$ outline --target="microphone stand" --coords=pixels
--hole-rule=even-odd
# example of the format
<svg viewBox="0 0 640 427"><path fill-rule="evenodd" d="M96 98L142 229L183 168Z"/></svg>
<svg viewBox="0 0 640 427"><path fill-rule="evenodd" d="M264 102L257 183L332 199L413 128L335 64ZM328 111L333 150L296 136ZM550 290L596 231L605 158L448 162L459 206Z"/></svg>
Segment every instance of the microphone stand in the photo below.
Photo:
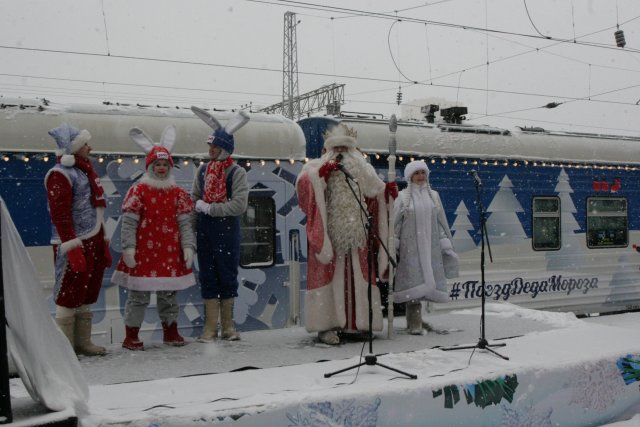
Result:
<svg viewBox="0 0 640 427"><path fill-rule="evenodd" d="M390 202L387 210L388 214L389 234L387 255L389 255L389 264L387 292L387 337L391 340L394 336L394 304L395 282L395 270L397 265L395 261L395 254L396 252L394 234L394 213L393 204ZM397 144L396 140L397 120L395 114L391 116L389 125L390 135L388 146L388 177L387 182L391 183L396 181L396 170L395 166L396 156L396 148Z"/></svg>
<svg viewBox="0 0 640 427"><path fill-rule="evenodd" d="M372 295L372 281L373 259L373 244L374 238L380 242L381 246L386 252L394 268L397 266L390 256L387 248L378 235L373 231L373 218L365 207L355 191L350 181L350 177L341 169L340 169L345 175L345 179L361 211L367 217L367 239L368 293L368 334L369 354L365 355L365 361L330 373L325 373L323 377L327 378L340 373L366 365L371 366L380 366L405 376L411 379L417 379L417 375L408 373L381 363L377 361L377 357L373 352L373 339L372 324L373 318Z"/></svg>
<svg viewBox="0 0 640 427"><path fill-rule="evenodd" d="M485 240L489 253L490 261L493 262L491 252L488 235L486 228L486 216L481 197L482 184L476 172L472 171L474 177L476 192L476 196L479 213L481 237L481 254L480 259L481 281L481 336L477 344L473 346L457 346L446 348L442 348L443 351L458 350L476 348L486 350L505 360L509 360L509 358L494 351L490 347L502 347L507 345L505 343L495 344L489 344L486 338L485 331L485 304L486 300L485 293Z"/></svg>

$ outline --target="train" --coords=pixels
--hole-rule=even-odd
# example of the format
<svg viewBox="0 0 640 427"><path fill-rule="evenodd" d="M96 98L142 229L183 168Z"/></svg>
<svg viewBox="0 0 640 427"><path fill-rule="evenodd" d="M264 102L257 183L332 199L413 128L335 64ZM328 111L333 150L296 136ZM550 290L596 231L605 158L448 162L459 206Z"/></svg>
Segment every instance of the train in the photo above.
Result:
<svg viewBox="0 0 640 427"><path fill-rule="evenodd" d="M303 325L307 248L304 215L297 203L295 180L305 162L320 155L325 131L341 121L357 132L358 148L385 181L392 160L400 188L407 184L403 176L404 165L419 158L429 165L431 186L440 193L460 261L460 277L448 280L449 302L426 305L431 312L477 307L482 299L516 304L523 307L588 315L640 309L640 256L635 245L640 239L638 211L640 184L640 137L616 135L553 131L538 127L507 129L482 125L470 125L443 115L442 120L399 120L392 129L388 119L365 115L311 116L296 122L276 114L251 113L251 121L236 134L235 160L247 170L250 190L249 207L241 222L242 235L239 294L233 316L240 331L280 328ZM165 126L175 124L178 136L174 151L176 181L189 191L197 166L207 158L206 139L211 130L187 108L105 103L101 105L57 104L45 99L0 98L0 194L30 254L52 312L53 262L49 241L50 225L43 183L45 172L55 164L55 143L46 132L63 122L91 131L94 162L107 195L106 226L113 258L120 257L121 202L128 189L144 172L144 156L129 138L129 129L137 125L157 140ZM108 344L123 341L123 314L126 292L109 282L113 267L106 272L99 301L94 306L94 341ZM179 330L185 336L198 337L205 316L197 285L179 293ZM161 329L155 310L147 310L141 334L144 339L160 339ZM211 110L223 125L235 112ZM395 157L389 158L389 141L397 143Z"/></svg>

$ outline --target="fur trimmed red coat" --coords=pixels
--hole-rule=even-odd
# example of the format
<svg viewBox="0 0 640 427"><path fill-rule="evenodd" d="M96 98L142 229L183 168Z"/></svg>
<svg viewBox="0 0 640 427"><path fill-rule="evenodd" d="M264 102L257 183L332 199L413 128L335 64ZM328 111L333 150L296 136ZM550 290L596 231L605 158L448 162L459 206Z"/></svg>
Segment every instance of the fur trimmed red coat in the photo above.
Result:
<svg viewBox="0 0 640 427"><path fill-rule="evenodd" d="M123 202L122 210L124 215L135 215L139 220L136 236L135 257L137 264L134 268L128 268L121 256L111 280L115 284L137 291L158 291L181 290L195 285L195 277L191 269L185 266L179 218L186 218L187 222L193 206L189 193L176 185L161 189L141 181L130 188Z"/></svg>
<svg viewBox="0 0 640 427"><path fill-rule="evenodd" d="M348 332L367 331L369 327L367 249L366 244L344 256L336 257L327 229L327 208L325 192L328 184L319 176L319 170L324 161L320 159L315 159L305 164L295 184L300 207L307 216L306 226L308 247L307 290L305 296L305 326L308 332L317 332L338 329ZM384 243L388 238L388 210L384 196L385 184L377 175L373 167L367 163L364 176L357 176L360 188L365 198L369 214L373 216L374 228ZM375 273L372 271L372 297L373 315L372 330L379 331L383 328L380 293L376 283ZM378 254L377 260L380 276L385 275L388 265L388 255L382 249ZM352 285L346 286L348 277ZM373 247L379 247L377 240ZM333 174L342 174L338 170Z"/></svg>

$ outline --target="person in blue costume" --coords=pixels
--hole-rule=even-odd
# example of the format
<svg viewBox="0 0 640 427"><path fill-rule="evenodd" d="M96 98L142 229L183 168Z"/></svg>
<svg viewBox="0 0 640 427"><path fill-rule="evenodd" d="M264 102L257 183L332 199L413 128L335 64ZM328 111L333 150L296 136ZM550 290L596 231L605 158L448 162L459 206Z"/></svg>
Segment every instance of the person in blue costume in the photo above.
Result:
<svg viewBox="0 0 640 427"><path fill-rule="evenodd" d="M197 171L192 190L192 199L195 203L197 254L201 292L205 309L205 322L199 342L211 342L218 337L218 320L220 320L222 338L231 341L240 339L233 320L233 308L235 299L238 295L238 283L237 279L240 256L240 217L247 210L249 193L246 172L231 157L235 147L234 133L249 121L249 115L242 111L222 127L216 118L205 111L193 106L191 110L214 130L208 139L210 161L201 165Z"/></svg>

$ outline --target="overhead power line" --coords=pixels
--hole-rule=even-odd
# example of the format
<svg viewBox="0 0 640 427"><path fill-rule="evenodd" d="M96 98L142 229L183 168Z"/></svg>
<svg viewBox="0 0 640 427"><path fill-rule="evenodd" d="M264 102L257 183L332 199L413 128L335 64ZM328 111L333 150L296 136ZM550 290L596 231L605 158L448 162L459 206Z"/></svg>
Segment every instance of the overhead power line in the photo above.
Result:
<svg viewBox="0 0 640 427"><path fill-rule="evenodd" d="M165 89L172 89L198 91L218 93L224 93L276 97L281 96L275 94L250 92L232 91L205 89L171 86L154 85L92 80L59 78L31 75L0 73L0 76L4 76L50 80L54 80L74 82L117 85L133 87L141 87ZM431 83L421 83L417 82L404 87L415 85L430 87L436 87L460 90L478 91L495 93L536 97L553 98L567 100L580 100L603 103L607 103L625 105L637 105L634 103L592 99L587 99L580 97L547 93L539 93L480 88L467 86L450 85ZM338 75L337 77L343 79L348 79L365 80L397 84L396 80L388 79L372 78L344 75ZM335 77L333 75L318 73L310 73L300 72L300 74L304 74L327 77ZM636 87L640 85L634 85L609 91L604 94L620 91ZM591 97L601 96L598 94L592 94Z"/></svg>
<svg viewBox="0 0 640 427"><path fill-rule="evenodd" d="M394 24L401 21L412 23L429 24L475 31L487 34L491 33L494 38L500 35L510 35L549 40L556 42L548 46L540 48L531 48L533 53L562 43L581 44L594 47L616 48L604 44L584 43L577 43L573 40L560 39L546 36L539 37L534 35L510 32L413 18L377 12L370 12L361 10L312 4L298 1L282 0L265 1L249 0L255 2L275 5L290 4L300 8L313 8L324 11L334 11L359 16L394 20ZM179 60L135 56L119 55L89 52L82 52L9 46L0 46L0 48L17 50L76 55L81 55L128 60L145 61L236 69L263 72L273 72L282 73L282 70L264 67L258 67ZM405 87L416 85L449 88L529 96L561 98L566 101L573 101L577 100L628 105L637 105L632 103L569 97L565 96L511 91L436 84L432 81L453 74L459 74L460 70L456 72L431 78L427 81L414 81L407 78L408 83ZM243 94L276 97L276 94L263 94L247 92L220 91L208 89L126 83L105 82L70 79L64 79L48 78L52 80L61 80L102 84L110 84L127 86L200 91ZM304 75L355 80L380 82L397 84L396 80L382 78L329 74L310 72L298 72ZM45 77L13 75L21 77L46 78ZM640 52L633 49L625 49L626 52ZM635 17L622 23L630 22L640 17ZM488 63L478 64L478 67L485 67ZM500 59L492 62L497 62L507 59ZM468 71L472 67L461 71ZM509 57L521 56L520 54Z"/></svg>
<svg viewBox="0 0 640 427"><path fill-rule="evenodd" d="M399 20L406 22L424 24L461 29L464 30L471 30L529 38L549 40L576 45L581 45L606 49L621 50L617 47L609 44L579 41L571 39L566 39L542 35L530 34L465 25L438 21L434 21L407 16L403 16L382 12L377 12L355 9L317 4L291 0L246 0L251 2L271 4L278 4L282 3L302 8L348 14L360 16L391 20ZM624 50L630 52L640 53L640 49L626 49ZM622 23L627 23L640 18L640 16L637 16Z"/></svg>

